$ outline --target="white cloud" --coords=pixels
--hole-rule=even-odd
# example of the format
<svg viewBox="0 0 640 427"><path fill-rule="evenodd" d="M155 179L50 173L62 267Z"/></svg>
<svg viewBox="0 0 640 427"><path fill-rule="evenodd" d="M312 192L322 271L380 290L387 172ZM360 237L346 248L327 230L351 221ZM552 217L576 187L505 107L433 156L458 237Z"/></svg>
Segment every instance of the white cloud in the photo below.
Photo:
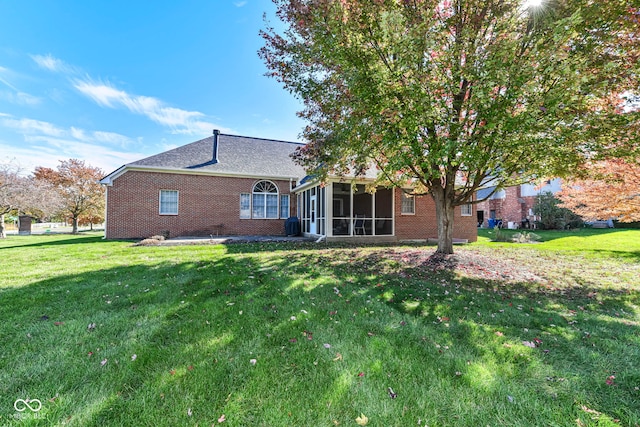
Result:
<svg viewBox="0 0 640 427"><path fill-rule="evenodd" d="M128 152L116 150L108 146L82 142L71 139L61 138L55 138L40 135L36 136L26 136L25 140L30 143L31 150L40 153L34 157L35 163L40 164L46 158L50 164L54 158L57 165L58 160L72 158L77 158L83 160L90 165L100 167L106 173L113 171L122 165L145 157L148 155L138 152Z"/></svg>
<svg viewBox="0 0 640 427"><path fill-rule="evenodd" d="M8 153L4 156L0 156L0 163L8 161L15 160L26 174L31 173L37 165L52 168L58 166L60 160L72 158L82 159L88 164L101 168L106 174L123 165L147 156L149 154L127 152L114 150L98 145L81 143L71 140L50 138L42 137L30 137L26 140L31 144L18 147L0 142L0 153Z"/></svg>
<svg viewBox="0 0 640 427"><path fill-rule="evenodd" d="M19 92L19 89L14 86L8 82L8 81L1 77L0 78L0 83L2 83L16 92ZM6 69L1 69L0 72L6 71Z"/></svg>
<svg viewBox="0 0 640 427"><path fill-rule="evenodd" d="M13 104L30 106L39 105L42 101L42 99L38 97L22 92L18 92L14 93L6 91L0 91L0 99L7 101Z"/></svg>
<svg viewBox="0 0 640 427"><path fill-rule="evenodd" d="M204 120L205 116L202 112L184 110L168 106L157 98L145 96L133 95L114 87L108 83L96 83L90 80L74 80L74 87L102 107L115 108L123 107L136 114L140 114L161 125L167 127L175 134L201 135L210 133L214 129L219 129L226 132L231 130Z"/></svg>
<svg viewBox="0 0 640 427"><path fill-rule="evenodd" d="M87 137L84 131L84 130L73 127L71 127L70 130L70 134L76 139L83 141L87 140Z"/></svg>
<svg viewBox="0 0 640 427"><path fill-rule="evenodd" d="M26 105L31 106L40 104L41 99L37 97L24 92L11 83L4 77L0 77L0 82L6 86L11 89L11 92L3 91L0 92L0 98L14 104L21 105ZM14 74L8 69L0 66L0 73L5 74Z"/></svg>
<svg viewBox="0 0 640 427"><path fill-rule="evenodd" d="M112 144L110 145L127 146L133 142L130 138L120 134L112 132L100 131L94 131L92 135L94 140L98 142L102 142ZM142 143L140 139L138 139L138 143Z"/></svg>
<svg viewBox="0 0 640 427"><path fill-rule="evenodd" d="M10 153L10 157L16 159L22 167L32 170L36 166L56 167L58 160L72 158L84 159L89 164L102 168L105 172L109 172L124 164L147 156L148 154L137 152L121 151L115 147L123 147L133 145L136 141L124 135L106 131L87 131L76 127L62 128L51 123L27 118L17 118L5 113L0 113L0 126L14 130L21 134L27 144L20 146L4 144L0 140L0 152Z"/></svg>
<svg viewBox="0 0 640 427"><path fill-rule="evenodd" d="M245 6L247 3L247 1L235 1L233 4L237 7L239 8Z"/></svg>
<svg viewBox="0 0 640 427"><path fill-rule="evenodd" d="M52 56L53 55L49 54L45 55L29 55L35 63L42 68L46 69L53 72L58 72L68 74L72 74L78 72L77 68L70 65L59 59Z"/></svg>
<svg viewBox="0 0 640 427"><path fill-rule="evenodd" d="M47 136L60 137L66 134L66 131L48 122L25 118L20 119L16 119L8 115L3 117L0 122L3 126L17 130L25 134L30 134L39 133Z"/></svg>

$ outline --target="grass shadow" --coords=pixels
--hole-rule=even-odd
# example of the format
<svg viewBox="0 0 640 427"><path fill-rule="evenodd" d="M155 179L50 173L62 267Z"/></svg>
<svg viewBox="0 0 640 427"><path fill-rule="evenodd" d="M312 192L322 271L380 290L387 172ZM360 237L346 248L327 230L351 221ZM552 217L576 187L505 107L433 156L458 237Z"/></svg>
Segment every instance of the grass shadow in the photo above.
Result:
<svg viewBox="0 0 640 427"><path fill-rule="evenodd" d="M473 279L458 276L459 265L432 260L422 263L403 248L260 243L241 245L171 248L128 247L108 268L99 254L91 271L63 274L4 289L0 311L0 335L5 349L0 356L0 424L12 419L15 398L40 398L44 403L41 424L100 425L212 425L225 413L227 425L350 425L360 413L368 414L374 425L417 425L419 421L436 425L564 425L596 415L581 410L581 405L598 412L601 422L616 418L629 426L640 422L635 386L640 381L632 362L638 358L638 293L599 289L595 283L580 289L553 289L533 283ZM613 374L616 386L605 383Z"/></svg>

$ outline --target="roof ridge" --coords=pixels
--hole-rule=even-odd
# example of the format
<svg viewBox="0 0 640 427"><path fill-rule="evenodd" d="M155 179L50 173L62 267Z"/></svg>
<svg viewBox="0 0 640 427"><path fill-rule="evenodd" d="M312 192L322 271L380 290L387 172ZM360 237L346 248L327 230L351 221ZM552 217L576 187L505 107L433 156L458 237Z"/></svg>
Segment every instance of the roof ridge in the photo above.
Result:
<svg viewBox="0 0 640 427"><path fill-rule="evenodd" d="M223 136L242 138L258 140L275 142L279 142L298 145L306 145L306 143L302 142L290 141L268 138L255 137L251 136L239 135L228 134L220 132L219 135L225 135Z"/></svg>

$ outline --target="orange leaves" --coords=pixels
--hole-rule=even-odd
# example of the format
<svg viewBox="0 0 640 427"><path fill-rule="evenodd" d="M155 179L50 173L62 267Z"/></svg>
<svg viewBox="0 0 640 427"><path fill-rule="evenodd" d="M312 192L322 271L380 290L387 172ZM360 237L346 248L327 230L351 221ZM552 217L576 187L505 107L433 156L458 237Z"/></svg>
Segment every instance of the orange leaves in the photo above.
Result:
<svg viewBox="0 0 640 427"><path fill-rule="evenodd" d="M568 181L561 192L556 195L562 202L564 207L568 208L586 220L603 220L611 218L618 218L624 222L636 221L640 220L640 163L618 159L610 159L608 160L588 164L584 170L585 178Z"/></svg>

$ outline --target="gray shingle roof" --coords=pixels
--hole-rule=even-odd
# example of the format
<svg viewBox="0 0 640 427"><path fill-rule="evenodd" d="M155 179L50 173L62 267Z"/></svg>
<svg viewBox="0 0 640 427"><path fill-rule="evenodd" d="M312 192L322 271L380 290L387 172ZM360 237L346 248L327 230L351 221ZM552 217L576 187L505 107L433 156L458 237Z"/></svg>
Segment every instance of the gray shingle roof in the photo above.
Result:
<svg viewBox="0 0 640 427"><path fill-rule="evenodd" d="M301 178L305 176L305 170L293 162L290 155L295 149L305 144L231 135L219 134L218 139L218 154L216 163L213 153L213 136L143 159L128 164L127 167L138 167L177 170L187 172L250 176L260 177Z"/></svg>

